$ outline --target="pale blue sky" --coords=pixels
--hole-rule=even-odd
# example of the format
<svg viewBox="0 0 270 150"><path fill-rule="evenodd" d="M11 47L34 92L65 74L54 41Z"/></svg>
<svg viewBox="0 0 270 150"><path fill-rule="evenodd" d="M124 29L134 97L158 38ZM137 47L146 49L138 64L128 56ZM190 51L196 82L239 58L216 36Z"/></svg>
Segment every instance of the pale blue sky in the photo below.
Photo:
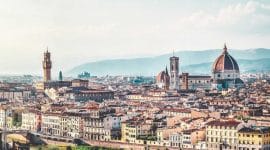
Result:
<svg viewBox="0 0 270 150"><path fill-rule="evenodd" d="M0 59L0 73L30 73L41 74L41 64L42 54L47 45L52 53L54 72L55 76L60 69L67 70L76 65L90 61L112 58L136 57L157 55L171 52L173 50L197 50L222 48L224 42L226 42L229 48L239 49L256 48L261 47L270 48L270 1L228 0L224 1L212 0L199 0L195 1L187 0L7 0L0 0L0 48L1 52Z"/></svg>

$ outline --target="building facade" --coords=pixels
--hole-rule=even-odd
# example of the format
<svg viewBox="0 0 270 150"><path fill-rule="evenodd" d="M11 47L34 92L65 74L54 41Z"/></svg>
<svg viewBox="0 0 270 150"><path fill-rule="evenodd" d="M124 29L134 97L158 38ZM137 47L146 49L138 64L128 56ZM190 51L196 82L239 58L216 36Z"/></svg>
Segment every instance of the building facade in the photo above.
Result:
<svg viewBox="0 0 270 150"><path fill-rule="evenodd" d="M263 150L270 149L270 127L258 126L253 126L251 127L244 127L238 131L238 149L241 150Z"/></svg>
<svg viewBox="0 0 270 150"><path fill-rule="evenodd" d="M27 130L34 132L38 132L41 131L41 113L37 111L33 110L30 110L22 112L22 121L21 128Z"/></svg>
<svg viewBox="0 0 270 150"><path fill-rule="evenodd" d="M43 113L42 116L41 133L46 134L44 135L49 135L60 136L61 134L61 114L59 113L53 113L47 112L49 113Z"/></svg>
<svg viewBox="0 0 270 150"><path fill-rule="evenodd" d="M21 101L30 99L32 94L30 90L26 90L14 89L0 89L0 98L3 99L7 99L10 101L8 102Z"/></svg>
<svg viewBox="0 0 270 150"><path fill-rule="evenodd" d="M184 90L195 90L199 88L204 89L211 89L211 86L212 80L211 76L195 75L190 75L187 73L181 73L183 74L179 76L181 85L181 89Z"/></svg>
<svg viewBox="0 0 270 150"><path fill-rule="evenodd" d="M238 149L238 133L237 135L239 124L240 126L240 122L235 121L231 120L227 121L220 120L217 120L207 123L206 128L206 135L207 149L210 150L215 150L219 149L228 150L233 150Z"/></svg>

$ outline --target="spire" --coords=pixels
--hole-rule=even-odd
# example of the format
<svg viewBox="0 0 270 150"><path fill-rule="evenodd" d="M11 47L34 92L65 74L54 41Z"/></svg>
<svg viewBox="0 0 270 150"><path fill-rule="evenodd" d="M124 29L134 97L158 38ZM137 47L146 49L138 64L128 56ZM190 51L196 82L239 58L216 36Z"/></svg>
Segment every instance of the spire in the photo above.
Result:
<svg viewBox="0 0 270 150"><path fill-rule="evenodd" d="M166 67L165 72L167 76L168 74L167 64Z"/></svg>
<svg viewBox="0 0 270 150"><path fill-rule="evenodd" d="M227 47L225 42L224 45L223 52L226 53L227 53Z"/></svg>
<svg viewBox="0 0 270 150"><path fill-rule="evenodd" d="M46 53L50 52L48 51L48 47L47 45Z"/></svg>

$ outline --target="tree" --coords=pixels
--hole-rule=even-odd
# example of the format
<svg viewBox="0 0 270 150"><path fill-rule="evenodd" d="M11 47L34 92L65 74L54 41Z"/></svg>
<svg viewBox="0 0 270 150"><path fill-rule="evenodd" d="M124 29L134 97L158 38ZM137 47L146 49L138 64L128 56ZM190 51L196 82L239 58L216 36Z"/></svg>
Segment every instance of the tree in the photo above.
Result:
<svg viewBox="0 0 270 150"><path fill-rule="evenodd" d="M66 150L72 150L71 146L67 146Z"/></svg>
<svg viewBox="0 0 270 150"><path fill-rule="evenodd" d="M63 77L62 72L61 70L59 73L59 81L63 81Z"/></svg>

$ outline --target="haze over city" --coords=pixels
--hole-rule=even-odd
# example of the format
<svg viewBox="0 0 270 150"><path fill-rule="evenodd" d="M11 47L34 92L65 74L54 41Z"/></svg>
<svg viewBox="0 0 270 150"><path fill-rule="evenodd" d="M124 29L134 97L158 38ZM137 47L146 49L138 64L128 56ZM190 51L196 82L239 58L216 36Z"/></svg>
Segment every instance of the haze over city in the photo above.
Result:
<svg viewBox="0 0 270 150"><path fill-rule="evenodd" d="M77 1L69 0L61 1L29 0L23 1L17 0L7 1L1 0L0 11L0 30L2 35L0 38L0 47L1 51L0 68L1 74L34 74L41 75L40 62L43 53L48 45L54 62L53 67L53 72L57 75L59 70L68 70L77 65L88 62L105 59L126 58L153 56L173 52L171 51L192 50L221 49L224 42L228 43L230 49L270 48L270 38L269 34L270 30L270 2L266 0L254 1L244 0L236 1L232 0L224 1L215 1L211 0L191 2L187 0L180 1L176 0L167 1L165 0L138 1L122 0L110 0L106 1L92 0L81 0Z"/></svg>
<svg viewBox="0 0 270 150"><path fill-rule="evenodd" d="M0 82L0 150L191 150L270 150L270 11L270 0L152 0L12 0L8 1L0 0Z"/></svg>

